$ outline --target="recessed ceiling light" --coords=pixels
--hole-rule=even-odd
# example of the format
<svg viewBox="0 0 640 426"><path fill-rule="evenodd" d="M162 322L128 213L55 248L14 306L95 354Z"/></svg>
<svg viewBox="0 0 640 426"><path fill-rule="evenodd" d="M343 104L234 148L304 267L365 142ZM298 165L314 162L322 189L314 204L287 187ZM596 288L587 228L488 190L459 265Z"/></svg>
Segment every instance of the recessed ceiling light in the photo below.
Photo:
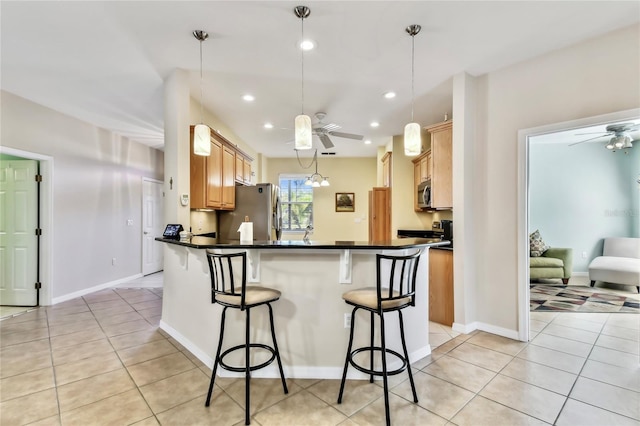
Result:
<svg viewBox="0 0 640 426"><path fill-rule="evenodd" d="M379 127L380 124L378 123L380 122L374 121L370 123L370 126L375 128Z"/></svg>
<svg viewBox="0 0 640 426"><path fill-rule="evenodd" d="M255 97L253 95L247 94L243 96L243 100L248 101L246 102L251 102L255 100Z"/></svg>
<svg viewBox="0 0 640 426"><path fill-rule="evenodd" d="M372 141L368 139L366 140L364 140L364 144L368 145L372 143Z"/></svg>
<svg viewBox="0 0 640 426"><path fill-rule="evenodd" d="M272 129L274 127L272 123L268 123L268 122L264 124L264 128L267 129Z"/></svg>
<svg viewBox="0 0 640 426"><path fill-rule="evenodd" d="M307 51L314 49L315 45L315 42L311 40L304 40L300 42L300 45L299 45L302 50Z"/></svg>
<svg viewBox="0 0 640 426"><path fill-rule="evenodd" d="M392 91L391 91L384 93L384 97L387 99L391 99L396 97L396 93Z"/></svg>

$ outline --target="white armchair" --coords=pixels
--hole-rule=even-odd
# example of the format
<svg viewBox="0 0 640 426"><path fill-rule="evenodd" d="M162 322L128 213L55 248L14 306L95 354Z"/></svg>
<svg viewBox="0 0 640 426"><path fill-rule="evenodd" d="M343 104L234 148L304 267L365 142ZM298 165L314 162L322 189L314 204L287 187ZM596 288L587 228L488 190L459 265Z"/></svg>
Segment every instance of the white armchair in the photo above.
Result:
<svg viewBox="0 0 640 426"><path fill-rule="evenodd" d="M592 260L589 266L589 278L593 287L596 281L600 281L635 286L640 294L640 238L604 238L603 255Z"/></svg>

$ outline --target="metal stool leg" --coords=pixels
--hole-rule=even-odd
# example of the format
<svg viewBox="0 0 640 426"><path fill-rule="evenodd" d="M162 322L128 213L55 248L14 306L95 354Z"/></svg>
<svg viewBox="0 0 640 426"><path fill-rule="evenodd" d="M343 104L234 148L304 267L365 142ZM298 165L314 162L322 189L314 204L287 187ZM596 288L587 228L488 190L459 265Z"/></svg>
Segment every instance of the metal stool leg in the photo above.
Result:
<svg viewBox="0 0 640 426"><path fill-rule="evenodd" d="M285 395L288 394L288 390L285 379L281 360L279 350L277 344L274 324L273 311L271 305L267 302L267 306L269 310L271 331L273 341L274 349L277 361L282 382Z"/></svg>
<svg viewBox="0 0 640 426"><path fill-rule="evenodd" d="M351 358L351 353L354 334L355 316L356 312L358 308L355 307L352 312L350 332L350 336L348 346L346 353L345 361L341 383L339 394L337 402L339 405L342 401L342 398L345 384L348 366L349 362Z"/></svg>
<svg viewBox="0 0 640 426"><path fill-rule="evenodd" d="M384 315L381 311L379 314L380 318L381 347L383 378L384 393L385 409L386 425L390 426L391 422L390 421L389 402L388 387L386 352L386 344L384 324Z"/></svg>
<svg viewBox="0 0 640 426"><path fill-rule="evenodd" d="M220 358L220 356L223 340L226 312L227 307L224 307L222 311L221 324L219 342L217 350L211 377L207 398L205 404L205 406L209 407L212 394L217 369Z"/></svg>
<svg viewBox="0 0 640 426"><path fill-rule="evenodd" d="M401 340L403 348L405 359L407 364L407 368L411 386L414 399L414 403L418 403L418 399L413 378L412 372L405 340L403 321L403 317L401 311L398 309Z"/></svg>
<svg viewBox="0 0 640 426"><path fill-rule="evenodd" d="M370 313L370 344L371 348L370 355L370 370L373 371L374 365L374 313L372 310ZM374 375L372 373L370 376L370 383L373 383L374 379Z"/></svg>
<svg viewBox="0 0 640 426"><path fill-rule="evenodd" d="M246 329L245 362L245 425L250 425L250 309L246 309Z"/></svg>

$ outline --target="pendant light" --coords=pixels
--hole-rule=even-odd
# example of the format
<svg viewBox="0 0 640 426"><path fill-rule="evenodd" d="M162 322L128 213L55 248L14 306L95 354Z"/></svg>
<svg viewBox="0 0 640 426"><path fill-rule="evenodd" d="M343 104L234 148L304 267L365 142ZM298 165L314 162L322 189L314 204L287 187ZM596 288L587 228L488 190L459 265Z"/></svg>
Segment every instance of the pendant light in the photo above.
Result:
<svg viewBox="0 0 640 426"><path fill-rule="evenodd" d="M414 121L414 38L421 30L421 25L412 25L406 28L406 32L412 37L412 60L411 75L412 73L411 82L411 123L409 123L405 126L404 135L404 151L406 156L415 156L421 153L421 129L419 124Z"/></svg>
<svg viewBox="0 0 640 426"><path fill-rule="evenodd" d="M294 124L295 134L295 150L306 150L312 148L312 128L310 116L304 114L304 50L301 48L302 80L302 106L300 115L296 116ZM302 27L302 39L304 39L304 19L310 15L310 9L305 6L296 6L293 11L297 17L301 19Z"/></svg>
<svg viewBox="0 0 640 426"><path fill-rule="evenodd" d="M194 142L193 147L195 155L209 156L211 151L211 128L203 123L203 94L202 85L203 81L202 48L202 42L208 38L208 33L201 30L193 30L193 35L200 43L200 124L197 124L194 129Z"/></svg>

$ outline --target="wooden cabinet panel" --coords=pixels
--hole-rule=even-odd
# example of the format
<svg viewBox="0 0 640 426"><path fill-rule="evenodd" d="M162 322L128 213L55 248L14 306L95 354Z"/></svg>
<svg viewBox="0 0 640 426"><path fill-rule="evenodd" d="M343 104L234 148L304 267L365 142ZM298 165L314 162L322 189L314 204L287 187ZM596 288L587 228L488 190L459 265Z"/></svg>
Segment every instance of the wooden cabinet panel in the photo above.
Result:
<svg viewBox="0 0 640 426"><path fill-rule="evenodd" d="M222 194L221 209L228 210L233 210L235 207L235 172L236 156L235 151L225 146L222 153L222 179L221 192Z"/></svg>
<svg viewBox="0 0 640 426"><path fill-rule="evenodd" d="M386 187L374 187L369 193L369 241L385 241L391 239L391 201L390 188Z"/></svg>
<svg viewBox="0 0 640 426"><path fill-rule="evenodd" d="M247 185L251 185L252 183L252 166L251 161L245 158L243 164L243 180L246 186Z"/></svg>
<svg viewBox="0 0 640 426"><path fill-rule="evenodd" d="M433 163L431 175L432 177L432 208L452 208L452 122L446 122L445 124L429 130L432 135L432 147Z"/></svg>
<svg viewBox="0 0 640 426"><path fill-rule="evenodd" d="M244 183L244 159L241 155L237 154L235 160L235 180L240 183Z"/></svg>
<svg viewBox="0 0 640 426"><path fill-rule="evenodd" d="M206 207L211 208L220 208L222 204L222 144L212 138L211 145L211 155L206 159L207 193Z"/></svg>
<svg viewBox="0 0 640 426"><path fill-rule="evenodd" d="M454 317L453 275L453 250L445 250L431 249L429 252L429 320L438 323L449 326L453 325Z"/></svg>

